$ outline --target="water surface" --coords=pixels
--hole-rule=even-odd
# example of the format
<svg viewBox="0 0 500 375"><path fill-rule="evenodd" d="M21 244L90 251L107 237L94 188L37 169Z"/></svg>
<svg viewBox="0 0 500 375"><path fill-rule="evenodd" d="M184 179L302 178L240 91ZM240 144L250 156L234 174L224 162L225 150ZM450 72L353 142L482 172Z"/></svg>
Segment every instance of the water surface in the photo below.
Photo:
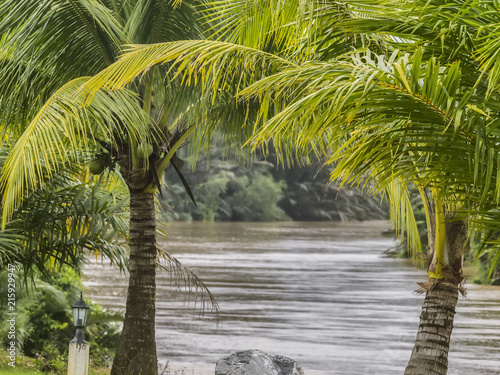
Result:
<svg viewBox="0 0 500 375"><path fill-rule="evenodd" d="M169 275L163 272L158 276L157 325L157 344L160 362L182 365L187 368L186 374L212 374L216 360L235 351L257 348L272 354L280 354L293 358L302 364L306 375L402 374L410 355L416 333L423 296L415 295L416 282L425 280L425 273L403 260L384 257L382 252L395 244L393 240L380 234L389 227L386 222L342 223L293 223L173 223L166 229L170 237L162 245L198 275L215 295L220 306L220 325L215 325L213 314L207 313L201 318L192 303L188 305L171 284ZM500 324L500 289L469 286L469 297L459 302L450 355L450 375L487 375L499 374L500 345L498 339ZM89 296L109 308L124 308L127 278L114 269L92 262L85 271Z"/></svg>

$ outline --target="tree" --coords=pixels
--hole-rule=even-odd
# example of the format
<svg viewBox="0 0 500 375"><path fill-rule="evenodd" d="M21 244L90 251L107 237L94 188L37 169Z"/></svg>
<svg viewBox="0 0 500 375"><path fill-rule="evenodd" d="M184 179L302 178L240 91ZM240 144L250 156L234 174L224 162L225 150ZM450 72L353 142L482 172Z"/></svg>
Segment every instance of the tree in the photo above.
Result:
<svg viewBox="0 0 500 375"><path fill-rule="evenodd" d="M496 233L498 181L497 157L499 153L496 129L498 118L498 98L489 86L483 70L473 62L478 50L485 48L489 27L496 27L490 18L496 11L485 3L437 2L413 3L382 13L382 5L351 8L357 16L337 25L345 32L354 31L386 36L387 55L359 52L346 60L313 65L277 74L247 90L248 94L258 95L268 101L266 89L275 88L273 100L291 92L297 98L280 113L269 121L258 139L263 140L292 128L300 144L312 141L318 137L326 137L328 145L339 144L330 160L338 163L333 175L347 183L359 184L367 175L379 188L394 189L395 184L407 188L408 182L419 188L426 206L429 238L428 262L429 282L419 284L426 293L418 335L405 374L446 374L449 343L458 295L462 281L462 260L468 236L482 236L483 244L494 241L493 246L498 247L498 242L491 237ZM402 199L399 192L392 197L392 201ZM484 43L481 49L476 48L480 41Z"/></svg>
<svg viewBox="0 0 500 375"><path fill-rule="evenodd" d="M498 249L498 199L500 195L499 144L498 57L496 36L498 21L498 10L496 4L484 1L462 2L458 0L402 3L370 2L352 4L326 1L275 2L229 0L219 4L212 19L220 21L213 40L168 43L136 48L88 84L113 90L122 87L141 73L161 63L174 63L178 74L192 81L198 80L216 96L235 91L233 81L245 82L247 88L236 90L236 99L246 100L249 106L261 106L253 145L261 145L271 139L284 158L309 155L310 151L325 152L338 164L331 178L366 187L366 180L373 182L376 192L384 191L390 200L393 221L401 235L407 230L412 248L417 252L421 248L410 206L408 190L411 185L418 188L426 207L429 238L428 263L429 281L421 284L426 296L415 346L405 374L446 374L449 344L456 304L462 280L462 259L468 236L478 236L483 244ZM252 65L265 70L265 77L260 79L243 74L245 68Z"/></svg>
<svg viewBox="0 0 500 375"><path fill-rule="evenodd" d="M3 228L7 227L15 209L24 203L27 194L46 186L65 165L87 163L97 175L105 170L116 173L128 187L130 194L130 279L123 333L113 366L112 374L156 374L158 370L155 337L155 277L158 247L156 237L154 194L160 186L160 177L169 163L181 168L174 152L196 128L185 113L193 101L169 82L163 85L166 68L153 68L128 90L117 93L100 90L90 103L78 90L92 75L114 62L125 44L157 42L191 38L199 35L200 28L195 16L196 11L190 1L144 0L119 1L115 0L50 0L41 2L33 0L6 0L0 5L1 55L0 61L2 82L0 86L1 122L17 141L2 169L3 207ZM193 281L199 283L190 273L186 274Z"/></svg>

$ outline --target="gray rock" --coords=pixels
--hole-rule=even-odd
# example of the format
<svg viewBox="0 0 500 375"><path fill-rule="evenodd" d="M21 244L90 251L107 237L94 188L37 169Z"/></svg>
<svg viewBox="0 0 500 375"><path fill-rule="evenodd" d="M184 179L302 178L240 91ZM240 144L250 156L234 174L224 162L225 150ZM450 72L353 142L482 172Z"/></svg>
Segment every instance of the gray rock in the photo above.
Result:
<svg viewBox="0 0 500 375"><path fill-rule="evenodd" d="M273 357L272 358L272 359L275 365L280 368L281 371L281 375L304 375L304 373L302 369L300 364L289 358L284 356L278 355Z"/></svg>
<svg viewBox="0 0 500 375"><path fill-rule="evenodd" d="M301 365L289 358L280 355L272 357L260 350L255 349L234 353L228 357L220 359L216 364L215 375L304 375Z"/></svg>

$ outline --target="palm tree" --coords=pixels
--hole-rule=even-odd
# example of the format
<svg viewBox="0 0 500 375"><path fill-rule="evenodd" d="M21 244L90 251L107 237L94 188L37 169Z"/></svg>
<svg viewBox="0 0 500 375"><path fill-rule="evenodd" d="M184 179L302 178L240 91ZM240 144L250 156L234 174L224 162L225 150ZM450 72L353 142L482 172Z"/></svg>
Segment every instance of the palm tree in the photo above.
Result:
<svg viewBox="0 0 500 375"><path fill-rule="evenodd" d="M345 183L359 184L367 176L376 186L393 192L394 184L403 185L406 190L409 182L420 189L427 211L429 250L427 255L428 281L420 284L426 294L414 349L404 374L446 374L449 345L456 305L462 281L462 259L469 236L482 236L483 243L493 242L493 246L498 247L499 243L491 237L497 231L498 183L498 141L494 130L498 121L498 99L484 75L485 71L474 62L479 41L486 41L489 29L495 27L492 8L486 3L437 2L412 3L403 8L377 14L383 8L377 4L361 9L351 8L358 16L337 24L344 32L361 30L384 37L389 53L384 55L361 51L346 60L307 66L275 75L250 87L245 94L281 100L284 91L298 98L286 104L286 108L268 122L256 140L260 142L280 132L293 132L300 146L322 137L328 145L339 145L330 160L338 163L332 178L339 178ZM392 201L401 199L399 193L392 196Z"/></svg>
<svg viewBox="0 0 500 375"><path fill-rule="evenodd" d="M77 91L91 76L115 61L126 44L151 43L193 38L199 35L200 28L195 16L195 10L191 1L143 0L52 0L41 2L33 0L5 0L0 6L1 53L0 64L1 68L0 101L2 108L0 121L17 141L2 169L3 205L3 227L7 228L16 208L23 204L25 197L50 183L56 174L69 164L82 164L92 159L89 165L96 174L102 173L104 169L117 174L128 187L130 194L130 279L123 333L113 366L112 374L157 374L157 357L155 339L155 277L158 248L156 237L154 194L160 186L160 179L169 162L178 170L180 166L174 153L195 128L188 114L192 100L170 83L163 84L166 67L152 69L127 90L120 93L99 90L89 106L82 108L87 99Z"/></svg>
<svg viewBox="0 0 500 375"><path fill-rule="evenodd" d="M211 20L221 20L213 40L185 41L138 47L89 82L90 90L121 88L143 72L161 63L174 63L177 73L192 82L198 80L217 97L223 92L234 92L234 80L247 84L246 89L236 88L236 99L246 100L249 106L261 105L253 145L261 145L272 139L276 148L285 158L308 155L310 151L326 152L337 165L331 178L363 187L370 180L376 192L385 192L391 203L392 220L402 234L408 230L412 247L417 253L421 248L408 199L409 187L418 187L426 207L429 238L428 263L429 281L420 284L426 293L417 340L405 374L446 374L449 345L456 305L462 281L462 259L468 237L477 236L483 244L498 249L498 199L500 195L499 144L497 125L500 117L497 85L500 74L496 62L498 58L496 38L498 13L495 5L484 1L462 2L457 0L401 3L394 4L375 1L352 5L328 1L304 1L277 3L228 0L219 4ZM263 67L265 77L261 79L243 74L247 66Z"/></svg>

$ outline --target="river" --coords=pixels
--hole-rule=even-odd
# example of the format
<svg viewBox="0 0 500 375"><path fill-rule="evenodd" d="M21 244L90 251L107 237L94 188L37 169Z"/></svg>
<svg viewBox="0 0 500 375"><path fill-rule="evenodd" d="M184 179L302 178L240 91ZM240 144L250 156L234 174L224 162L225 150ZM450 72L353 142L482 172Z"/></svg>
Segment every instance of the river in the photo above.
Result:
<svg viewBox="0 0 500 375"><path fill-rule="evenodd" d="M393 240L380 234L389 227L386 222L370 222L358 223L171 223L165 230L169 236L161 245L197 274L215 296L220 306L220 323L216 325L214 315L209 310L200 316L200 303L188 302L189 294L177 291L166 272L159 273L157 297L157 344L160 364L168 362L172 369L185 369L177 374L213 375L215 361L236 351L257 348L269 353L288 356L301 363L306 375L356 374L401 375L409 358L417 330L423 296L415 294L416 282L426 280L425 272L415 268L408 261L384 257L383 251L395 245ZM500 368L500 288L469 285L467 297L459 301L450 351L449 375L499 375ZM123 309L125 305L127 276L94 260L87 265L84 272L88 298L98 301L106 308Z"/></svg>

